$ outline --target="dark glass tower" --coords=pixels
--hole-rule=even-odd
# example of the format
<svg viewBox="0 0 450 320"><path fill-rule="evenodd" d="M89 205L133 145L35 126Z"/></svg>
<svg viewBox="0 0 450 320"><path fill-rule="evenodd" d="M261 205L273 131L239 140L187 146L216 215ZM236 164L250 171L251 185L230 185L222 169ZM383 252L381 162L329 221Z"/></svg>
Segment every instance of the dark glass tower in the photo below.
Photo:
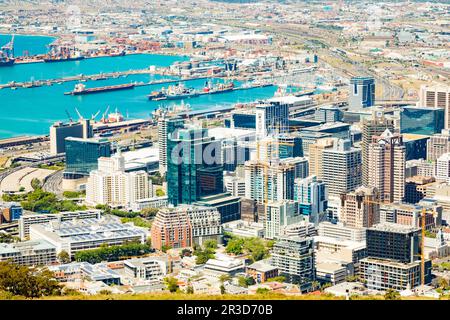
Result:
<svg viewBox="0 0 450 320"><path fill-rule="evenodd" d="M174 205L183 204L190 204L200 199L200 197L217 194L223 192L223 167L221 161L221 143L208 136L207 129L196 129L190 128L177 130L168 136L167 151L167 161L168 165L167 178L167 186L169 202Z"/></svg>
<svg viewBox="0 0 450 320"><path fill-rule="evenodd" d="M94 138L86 139L69 137L65 139L66 165L65 176L85 176L89 175L89 172L98 168L98 158L103 157L110 157L111 153L111 143L106 139L98 139Z"/></svg>

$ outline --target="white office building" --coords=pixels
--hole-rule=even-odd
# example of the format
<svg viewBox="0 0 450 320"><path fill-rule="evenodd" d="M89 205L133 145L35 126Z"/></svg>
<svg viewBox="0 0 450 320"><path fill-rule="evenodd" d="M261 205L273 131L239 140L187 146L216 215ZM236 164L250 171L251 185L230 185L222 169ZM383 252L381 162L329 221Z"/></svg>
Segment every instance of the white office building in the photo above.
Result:
<svg viewBox="0 0 450 320"><path fill-rule="evenodd" d="M66 221L62 222L58 221L51 221L46 224L36 224L30 226L30 240L36 240L43 239L56 247L56 252L59 253L63 250L67 252L73 257L76 252L84 250L94 249L104 245L121 245L128 242L137 242L144 243L149 233L143 228L136 227L131 223L122 224L115 219L102 217L101 219L80 219Z"/></svg>
<svg viewBox="0 0 450 320"><path fill-rule="evenodd" d="M110 158L102 157L98 159L98 170L91 171L88 180L86 188L86 202L90 205L106 204L115 207L127 207L132 205L138 200L152 197L152 187L146 171L125 172L125 161L120 151Z"/></svg>

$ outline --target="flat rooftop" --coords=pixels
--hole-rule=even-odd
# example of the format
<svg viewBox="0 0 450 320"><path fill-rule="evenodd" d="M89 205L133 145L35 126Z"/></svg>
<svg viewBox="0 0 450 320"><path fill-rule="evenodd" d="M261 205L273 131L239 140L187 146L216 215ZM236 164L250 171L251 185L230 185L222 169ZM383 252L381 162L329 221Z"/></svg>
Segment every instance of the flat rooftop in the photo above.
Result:
<svg viewBox="0 0 450 320"><path fill-rule="evenodd" d="M375 225L368 229L369 230L374 230L388 232L404 233L405 234L416 231L420 230L419 228L413 227L406 225L402 225L395 223L390 223L386 222L384 223L380 223Z"/></svg>

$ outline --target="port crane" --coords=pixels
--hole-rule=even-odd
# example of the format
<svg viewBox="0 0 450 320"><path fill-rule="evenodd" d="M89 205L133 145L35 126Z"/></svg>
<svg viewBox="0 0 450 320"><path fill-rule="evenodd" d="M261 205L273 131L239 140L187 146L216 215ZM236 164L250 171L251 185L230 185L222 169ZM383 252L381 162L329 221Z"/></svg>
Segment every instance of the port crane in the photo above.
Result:
<svg viewBox="0 0 450 320"><path fill-rule="evenodd" d="M1 50L4 56L10 58L10 59L14 58L14 43L15 35L12 35L12 37L10 41L8 43L1 47Z"/></svg>

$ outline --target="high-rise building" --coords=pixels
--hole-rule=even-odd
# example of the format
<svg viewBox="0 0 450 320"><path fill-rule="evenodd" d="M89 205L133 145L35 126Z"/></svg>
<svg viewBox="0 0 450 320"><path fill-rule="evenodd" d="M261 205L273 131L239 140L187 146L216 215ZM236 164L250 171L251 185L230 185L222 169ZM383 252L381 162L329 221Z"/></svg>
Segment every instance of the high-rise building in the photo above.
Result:
<svg viewBox="0 0 450 320"><path fill-rule="evenodd" d="M188 218L190 223L192 237L194 245L198 245L203 246L204 242L208 240L214 240L218 243L222 242L221 236L222 236L221 216L218 210L214 208L198 206L186 205L181 205L177 207L177 210L186 210L188 214Z"/></svg>
<svg viewBox="0 0 450 320"><path fill-rule="evenodd" d="M158 140L159 154L160 172L164 174L167 170L167 143L168 135L173 133L175 130L184 128L184 120L180 118L173 118L163 117L158 120Z"/></svg>
<svg viewBox="0 0 450 320"><path fill-rule="evenodd" d="M324 150L333 147L335 142L337 142L337 138L325 138L323 139L319 139L316 143L309 145L309 174L312 175L317 176L317 179L323 179L323 169L322 171L323 159L322 155Z"/></svg>
<svg viewBox="0 0 450 320"><path fill-rule="evenodd" d="M375 79L372 77L355 77L350 79L349 96L349 109L353 110L357 110L359 109L373 106L375 103Z"/></svg>
<svg viewBox="0 0 450 320"><path fill-rule="evenodd" d="M303 292L310 289L312 281L314 281L316 276L315 268L314 245L313 238L288 237L284 237L279 237L273 247L270 264L278 268L280 275L285 276L287 281L298 284Z"/></svg>
<svg viewBox="0 0 450 320"><path fill-rule="evenodd" d="M405 179L406 153L403 141L402 136L398 134L394 134L388 129L380 135L372 137L372 142L369 146L368 160L369 164L368 181L368 186L376 187L380 194L380 200L384 202L403 202L405 194Z"/></svg>
<svg viewBox="0 0 450 320"><path fill-rule="evenodd" d="M418 107L435 108L443 108L445 113L444 125L445 129L450 129L450 86L442 85L430 86L424 85L420 87Z"/></svg>
<svg viewBox="0 0 450 320"><path fill-rule="evenodd" d="M69 137L90 139L93 135L93 130L89 119L83 119L79 121L67 123L59 122L54 123L50 128L50 152L53 154L65 153L65 139Z"/></svg>
<svg viewBox="0 0 450 320"><path fill-rule="evenodd" d="M369 188L361 186L353 192L345 194L341 194L341 214L338 220L348 227L359 228L367 228L379 223L380 215L378 200L378 191L374 188Z"/></svg>
<svg viewBox="0 0 450 320"><path fill-rule="evenodd" d="M249 199L255 199L258 203L262 204L267 196L267 201L293 200L293 188L295 176L295 166L292 164L285 161L290 159L286 159L284 160L273 160L266 163L263 163L257 160L253 160L245 162L245 197Z"/></svg>
<svg viewBox="0 0 450 320"><path fill-rule="evenodd" d="M448 182L450 177L450 153L444 153L437 159L436 164L436 175L435 175L437 180Z"/></svg>
<svg viewBox="0 0 450 320"><path fill-rule="evenodd" d="M343 117L343 113L339 107L332 105L326 105L318 108L315 114L315 120L325 123L330 122L337 122L342 121Z"/></svg>
<svg viewBox="0 0 450 320"><path fill-rule="evenodd" d="M365 186L369 186L368 183L369 161L368 160L369 144L372 143L372 137L380 135L387 129L394 133L394 121L385 117L384 112L380 110L381 111L373 111L371 117L363 118L361 122L362 132L361 151L362 149L362 184Z"/></svg>
<svg viewBox="0 0 450 320"><path fill-rule="evenodd" d="M299 206L299 213L304 216L308 217L309 221L317 225L319 221L319 216L325 212L327 208L328 197L326 184L319 180L318 180L316 176L310 176L303 179L296 179L294 183L294 200L298 202Z"/></svg>
<svg viewBox="0 0 450 320"><path fill-rule="evenodd" d="M0 224L4 223L8 223L19 220L22 215L23 211L23 209L19 203L13 202L0 202Z"/></svg>
<svg viewBox="0 0 450 320"><path fill-rule="evenodd" d="M431 136L427 141L427 160L432 161L436 161L442 154L450 152L450 129L444 129L440 134L436 134Z"/></svg>
<svg viewBox="0 0 450 320"><path fill-rule="evenodd" d="M277 138L278 142L280 143L278 147L279 154L278 155L280 159L298 157L303 157L303 150L302 139L300 136L293 134L280 134Z"/></svg>
<svg viewBox="0 0 450 320"><path fill-rule="evenodd" d="M161 208L158 212L152 224L151 231L151 239L152 247L156 249L161 250L168 247L173 248L180 248L191 247L193 244L192 231L187 210L183 210L175 208Z"/></svg>
<svg viewBox="0 0 450 320"><path fill-rule="evenodd" d="M221 163L221 144L212 137L208 137L206 129L189 128L178 130L168 136L168 157L167 186L169 202L174 205L183 204L190 204L198 200L202 197L222 193L224 188L223 183L223 167Z"/></svg>
<svg viewBox="0 0 450 320"><path fill-rule="evenodd" d="M151 198L153 194L152 190L151 181L145 171L141 171L125 172L125 161L123 156L120 151L110 158L104 157L98 158L98 170L91 170L86 187L86 203L93 205L104 205L130 207L138 200Z"/></svg>
<svg viewBox="0 0 450 320"><path fill-rule="evenodd" d="M366 240L368 257L361 260L360 271L361 276L370 290L381 290L392 289L399 290L412 289L421 284L420 281L421 269L419 245L421 240L419 228L390 223L381 223L368 229L367 230ZM431 281L431 260L425 261L425 285Z"/></svg>
<svg viewBox="0 0 450 320"><path fill-rule="evenodd" d="M256 138L261 139L272 133L278 132L279 133L285 133L288 131L289 119L289 108L288 104L280 103L272 102L274 103L261 104L256 107Z"/></svg>
<svg viewBox="0 0 450 320"><path fill-rule="evenodd" d="M290 200L283 200L281 201L273 202L271 201L267 203L266 210L266 214L264 224L265 234L265 238L270 239L274 239L280 235L283 227L300 222L303 218L298 211L298 203L294 201Z"/></svg>
<svg viewBox="0 0 450 320"><path fill-rule="evenodd" d="M431 107L427 108L415 106L407 106L403 107L400 113L400 132L403 133L415 134L428 135L432 135L441 132L444 127L444 109Z"/></svg>
<svg viewBox="0 0 450 320"><path fill-rule="evenodd" d="M338 140L336 144L331 148L323 150L322 155L322 167L323 175L322 180L327 186L329 195L338 196L343 193L351 192L361 185L361 150L351 147L351 142L348 140Z"/></svg>
<svg viewBox="0 0 450 320"><path fill-rule="evenodd" d="M89 175L89 172L97 169L98 161L99 157L109 157L111 154L111 144L106 138L88 138L90 139L68 137L65 141L66 163L66 168L64 173L64 177L85 176Z"/></svg>
<svg viewBox="0 0 450 320"><path fill-rule="evenodd" d="M245 195L245 181L244 177L242 177L231 175L227 175L225 176L224 177L224 182L225 188L227 192L231 193L232 196L244 197Z"/></svg>
<svg viewBox="0 0 450 320"><path fill-rule="evenodd" d="M386 259L403 263L408 263L420 259L419 251L420 235L420 229L415 227L408 226L390 223L381 223L367 229L366 240L368 256L373 258Z"/></svg>
<svg viewBox="0 0 450 320"><path fill-rule="evenodd" d="M293 165L295 169L295 179L300 178L305 178L309 176L309 163L308 158L304 157L296 157L294 158L286 158L282 160L284 163Z"/></svg>
<svg viewBox="0 0 450 320"><path fill-rule="evenodd" d="M207 207L191 205L179 205L181 206L164 208L160 209L156 216L151 229L152 246L157 249L161 250L165 247L178 248L190 247L196 245L201 245L208 240L214 240L221 244L222 231L220 214L216 209Z"/></svg>

